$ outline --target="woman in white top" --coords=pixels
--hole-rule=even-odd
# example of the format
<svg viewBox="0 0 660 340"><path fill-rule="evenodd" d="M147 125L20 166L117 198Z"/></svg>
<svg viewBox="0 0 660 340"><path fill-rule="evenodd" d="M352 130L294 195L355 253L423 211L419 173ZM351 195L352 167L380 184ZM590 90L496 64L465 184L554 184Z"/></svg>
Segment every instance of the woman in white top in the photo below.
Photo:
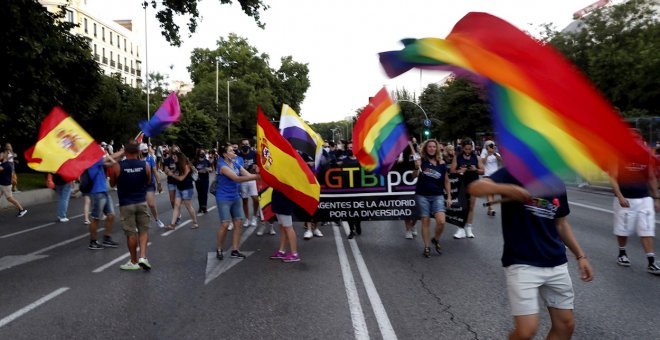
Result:
<svg viewBox="0 0 660 340"><path fill-rule="evenodd" d="M494 141L487 141L484 148L482 152L482 162L484 165L484 177L488 177L499 169L499 165L502 161L500 154L496 152L495 145ZM487 207L488 207L487 213L490 217L495 215L495 211L490 204L491 204L494 199L494 195L488 195L487 198L488 203Z"/></svg>

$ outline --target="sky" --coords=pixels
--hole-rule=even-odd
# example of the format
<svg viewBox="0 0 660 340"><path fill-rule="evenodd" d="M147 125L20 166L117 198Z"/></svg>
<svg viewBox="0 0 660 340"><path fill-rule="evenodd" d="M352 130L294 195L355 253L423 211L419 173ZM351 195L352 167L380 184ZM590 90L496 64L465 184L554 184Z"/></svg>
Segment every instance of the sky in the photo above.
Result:
<svg viewBox="0 0 660 340"><path fill-rule="evenodd" d="M377 54L384 51L401 49L402 38L446 37L456 22L466 14L475 11L493 14L526 31L537 32L540 24L551 23L560 30L572 21L572 14L597 0L357 0L263 0L271 7L260 15L266 29L260 29L253 19L242 12L238 3L222 6L219 0L201 0L198 6L201 17L196 33L188 37L185 17L178 18L183 42L181 47L172 47L163 39L153 8L147 8L147 64L143 63L143 70L169 75L169 80L191 80L186 69L190 62L190 52L195 48L216 49L218 39L234 32L245 39L260 52L270 55L270 67L279 69L281 57L291 55L295 61L308 64L311 85L307 92L299 113L304 119L313 123L342 120L354 115L356 110L366 105L369 97L374 95L384 84L390 90L405 88L417 94L430 83L442 82L448 73L413 70L394 79L388 79L380 66ZM88 0L89 7L112 19L133 19L136 34L144 41L145 13L138 0Z"/></svg>

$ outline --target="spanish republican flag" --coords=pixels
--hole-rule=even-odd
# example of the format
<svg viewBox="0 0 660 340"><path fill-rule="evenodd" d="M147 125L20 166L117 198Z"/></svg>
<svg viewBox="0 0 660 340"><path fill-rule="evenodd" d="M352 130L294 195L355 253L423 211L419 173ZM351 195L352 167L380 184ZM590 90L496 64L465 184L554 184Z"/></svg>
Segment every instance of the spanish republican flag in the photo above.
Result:
<svg viewBox="0 0 660 340"><path fill-rule="evenodd" d="M26 151L24 155L30 168L42 172L56 172L68 182L79 177L81 173L104 156L104 152L89 134L85 131L65 112L59 107L55 107L41 124L37 143Z"/></svg>
<svg viewBox="0 0 660 340"><path fill-rule="evenodd" d="M257 121L257 161L262 180L270 187L281 192L311 215L313 215L317 209L320 197L320 186L314 174L298 153L291 145L268 120L259 107Z"/></svg>

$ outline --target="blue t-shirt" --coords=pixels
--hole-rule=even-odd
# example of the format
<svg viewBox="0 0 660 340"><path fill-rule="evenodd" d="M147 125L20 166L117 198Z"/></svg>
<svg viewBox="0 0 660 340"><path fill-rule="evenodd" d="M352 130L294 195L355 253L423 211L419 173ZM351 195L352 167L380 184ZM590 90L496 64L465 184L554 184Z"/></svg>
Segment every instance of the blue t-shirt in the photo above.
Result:
<svg viewBox="0 0 660 340"><path fill-rule="evenodd" d="M502 261L503 266L507 267L514 264L524 264L539 267L553 267L567 263L566 249L557 229L555 219L567 216L570 212L566 194L566 188L562 185L557 195L542 197L536 197L528 202L522 202L510 201L502 203L502 227L504 242ZM522 185L503 167L488 177L496 183Z"/></svg>
<svg viewBox="0 0 660 340"><path fill-rule="evenodd" d="M469 169L472 165L476 169L478 169L478 157L474 151L469 154L466 160L464 153L456 154L457 170L464 167ZM469 170L471 171L466 171L463 175L463 180L466 186L479 178L478 172L473 170Z"/></svg>
<svg viewBox="0 0 660 340"><path fill-rule="evenodd" d="M7 161L2 163L1 162L0 166L3 170L4 171L0 171L0 185L5 186L11 185L11 180L12 170L11 165L9 161Z"/></svg>
<svg viewBox="0 0 660 340"><path fill-rule="evenodd" d="M228 165L223 158L218 160L217 168L218 170L217 179L216 200L223 201L233 201L239 198L240 187L240 183L234 181L228 177L222 174L221 170L223 166L225 166L232 170L232 166ZM233 172L238 176L240 176L240 171L241 167L234 161L234 167Z"/></svg>
<svg viewBox="0 0 660 340"><path fill-rule="evenodd" d="M147 165L145 161L137 159L126 159L119 162L120 168L120 172L117 178L117 193L120 206L124 206L146 202L146 194L148 178L146 174L146 169Z"/></svg>
<svg viewBox="0 0 660 340"><path fill-rule="evenodd" d="M254 167L256 166L256 153L254 150L250 150L247 154L242 153L244 152L239 152L238 154L241 159L242 157L243 165L242 163L243 168L244 168L251 173L254 173L255 171Z"/></svg>
<svg viewBox="0 0 660 340"><path fill-rule="evenodd" d="M447 163L440 163L434 166L429 160L423 159L421 163L419 174L416 186L415 194L427 196L436 196L444 194L445 177L447 173Z"/></svg>
<svg viewBox="0 0 660 340"><path fill-rule="evenodd" d="M207 169L211 167L211 165L210 161L204 158L205 159L200 160L200 159L196 160L194 163L195 168L198 170L198 175L199 179L204 180L208 180L209 177L209 173L205 171ZM200 172L203 171L205 172Z"/></svg>
<svg viewBox="0 0 660 340"><path fill-rule="evenodd" d="M149 153L145 158L145 160L149 165L152 172L152 185L156 185L156 172L157 174L156 165L156 161L154 158L154 156Z"/></svg>
<svg viewBox="0 0 660 340"><path fill-rule="evenodd" d="M96 193L107 192L107 187L105 170L103 164L103 158L95 163L87 170L91 179L93 183L92 190L91 188L90 194Z"/></svg>
<svg viewBox="0 0 660 340"><path fill-rule="evenodd" d="M618 181L621 193L625 198L632 199L636 199L648 197L650 196L648 181L635 183L625 183ZM619 166L619 178L648 178L647 174L649 173L648 164L631 163L624 166Z"/></svg>

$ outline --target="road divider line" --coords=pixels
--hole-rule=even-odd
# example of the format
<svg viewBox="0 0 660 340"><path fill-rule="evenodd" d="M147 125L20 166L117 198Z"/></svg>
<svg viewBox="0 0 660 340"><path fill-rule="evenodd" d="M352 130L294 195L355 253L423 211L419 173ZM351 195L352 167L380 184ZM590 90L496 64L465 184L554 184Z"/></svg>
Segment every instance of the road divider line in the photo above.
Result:
<svg viewBox="0 0 660 340"><path fill-rule="evenodd" d="M181 223L172 230L170 230L166 232L161 234L161 236L165 237L168 236L174 232L178 230L184 226L192 222L192 220L187 220Z"/></svg>
<svg viewBox="0 0 660 340"><path fill-rule="evenodd" d="M350 314L356 340L357 339L370 339L364 314L361 305L355 282L350 266L347 255L338 226L333 226L333 232L337 249L341 270L349 305Z"/></svg>
<svg viewBox="0 0 660 340"><path fill-rule="evenodd" d="M575 202L569 201L569 204L585 208L603 212L614 214L614 212L615 211L602 208L584 204ZM660 225L660 221L657 221L656 219L655 224L656 224Z"/></svg>
<svg viewBox="0 0 660 340"><path fill-rule="evenodd" d="M92 271L94 273L99 273L128 257L130 257L130 252L128 252L123 255L119 257L104 265L97 268ZM146 246L150 246L152 242L148 242ZM138 246L137 252L139 253L139 248Z"/></svg>
<svg viewBox="0 0 660 340"><path fill-rule="evenodd" d="M0 240L1 239L7 238L19 235L25 233L44 228L55 224L55 222L50 222L35 227L26 229L16 232L0 236Z"/></svg>
<svg viewBox="0 0 660 340"><path fill-rule="evenodd" d="M71 288L67 287L62 287L41 298L25 307L0 320L0 328L1 328L20 317L43 304L52 299L65 292Z"/></svg>
<svg viewBox="0 0 660 340"><path fill-rule="evenodd" d="M382 338L388 340L396 340L397 338L389 318L372 279L356 240L352 239L347 241L351 248L356 264L358 271L360 275L366 291L380 330ZM343 221L342 225L347 236L350 232L349 227L347 222Z"/></svg>
<svg viewBox="0 0 660 340"><path fill-rule="evenodd" d="M36 251L29 254L27 255L35 255L40 254L58 247L78 240L87 237L89 237L89 233L86 233L79 236L66 240L42 249ZM97 228L97 233L102 231L106 228L99 228L98 230Z"/></svg>

